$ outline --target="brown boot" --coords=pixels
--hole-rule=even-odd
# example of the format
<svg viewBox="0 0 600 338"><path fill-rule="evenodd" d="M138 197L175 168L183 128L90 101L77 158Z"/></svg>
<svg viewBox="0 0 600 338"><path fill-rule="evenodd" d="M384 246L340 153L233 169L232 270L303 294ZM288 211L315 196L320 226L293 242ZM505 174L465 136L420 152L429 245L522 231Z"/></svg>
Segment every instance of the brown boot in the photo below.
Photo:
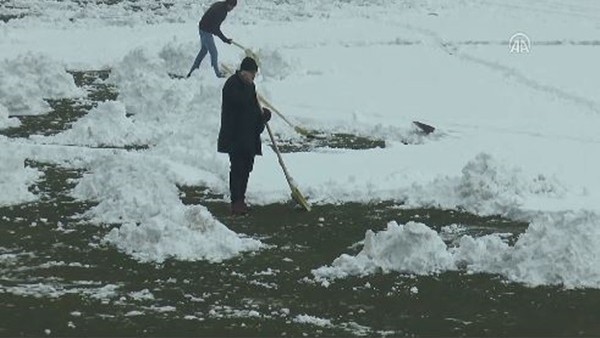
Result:
<svg viewBox="0 0 600 338"><path fill-rule="evenodd" d="M249 213L253 210L244 202L246 201L242 201L243 205L243 209L244 209L246 213Z"/></svg>
<svg viewBox="0 0 600 338"><path fill-rule="evenodd" d="M232 202L231 207L231 211L232 215L244 215L248 213L248 208L243 200L239 200L239 201Z"/></svg>

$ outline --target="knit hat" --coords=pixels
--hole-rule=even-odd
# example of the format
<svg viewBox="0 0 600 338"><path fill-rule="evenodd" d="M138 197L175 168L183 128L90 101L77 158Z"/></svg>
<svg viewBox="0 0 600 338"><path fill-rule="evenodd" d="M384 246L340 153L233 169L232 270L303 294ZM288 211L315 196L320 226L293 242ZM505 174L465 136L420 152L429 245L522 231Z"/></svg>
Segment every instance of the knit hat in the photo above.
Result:
<svg viewBox="0 0 600 338"><path fill-rule="evenodd" d="M240 70L245 71L257 72L258 70L258 66L256 62L253 58L249 57L245 57L242 61L240 66Z"/></svg>
<svg viewBox="0 0 600 338"><path fill-rule="evenodd" d="M227 0L225 1L227 5L232 5L230 6L235 7L237 4L237 0Z"/></svg>

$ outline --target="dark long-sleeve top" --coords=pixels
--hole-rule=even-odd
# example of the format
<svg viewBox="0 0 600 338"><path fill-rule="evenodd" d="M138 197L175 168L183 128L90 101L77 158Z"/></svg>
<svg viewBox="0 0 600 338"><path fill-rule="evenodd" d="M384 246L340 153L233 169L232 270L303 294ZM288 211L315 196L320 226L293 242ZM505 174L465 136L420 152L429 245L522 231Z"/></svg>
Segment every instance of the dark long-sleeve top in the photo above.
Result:
<svg viewBox="0 0 600 338"><path fill-rule="evenodd" d="M225 1L217 2L212 4L202 17L199 23L199 28L204 31L211 33L219 37L222 41L227 42L225 41L229 39L222 33L220 26L227 16L228 12L227 9L227 5Z"/></svg>
<svg viewBox="0 0 600 338"><path fill-rule="evenodd" d="M239 71L225 81L222 94L221 125L218 138L218 152L233 154L262 155L260 135L265 130L265 123L260 106L257 99L255 85L244 82L240 76Z"/></svg>

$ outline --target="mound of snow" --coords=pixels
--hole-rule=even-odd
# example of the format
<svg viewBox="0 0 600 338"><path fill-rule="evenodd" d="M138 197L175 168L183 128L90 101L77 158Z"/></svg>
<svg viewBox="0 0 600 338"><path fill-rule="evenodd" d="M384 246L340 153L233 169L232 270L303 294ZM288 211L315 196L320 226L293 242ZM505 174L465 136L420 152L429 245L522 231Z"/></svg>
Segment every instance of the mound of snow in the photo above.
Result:
<svg viewBox="0 0 600 338"><path fill-rule="evenodd" d="M46 142L83 145L92 146L113 146L120 147L130 145L146 144L150 136L142 129L137 129L132 120L126 116L125 106L119 102L108 101L99 104L86 115L73 124L72 128L54 136L48 137L40 137L32 136L31 139L42 139Z"/></svg>
<svg viewBox="0 0 600 338"><path fill-rule="evenodd" d="M34 201L37 197L28 190L28 187L41 177L42 173L35 169L25 166L25 156L16 147L11 147L0 138L0 147L2 150L0 157L0 206L12 205L21 203Z"/></svg>
<svg viewBox="0 0 600 338"><path fill-rule="evenodd" d="M182 204L177 187L170 179L172 175L167 167L158 161L147 158L143 161L113 157L100 160L91 164L91 173L84 176L74 190L73 195L79 199L96 201L100 203L84 214L96 223L112 223L123 224L118 228L112 229L105 238L106 242L142 261L161 262L170 257L185 260L199 260L204 259L215 262L230 258L242 252L260 249L264 245L260 242L237 234L218 221L202 206L189 207Z"/></svg>
<svg viewBox="0 0 600 338"><path fill-rule="evenodd" d="M0 102L0 129L3 129L20 126L20 121L16 118L9 118L8 108L7 108L3 105Z"/></svg>
<svg viewBox="0 0 600 338"><path fill-rule="evenodd" d="M531 177L526 176L518 168L510 168L494 159L490 154L480 153L462 169L462 177L447 177L439 178L426 185L413 185L406 194L406 205L412 207L435 207L447 209L460 208L478 215L502 215L509 216L518 211L527 197L538 196L544 196L548 198L559 198L566 193L566 189L554 179L539 175Z"/></svg>
<svg viewBox="0 0 600 338"><path fill-rule="evenodd" d="M312 272L318 280L341 278L356 275L366 275L381 271L387 272L392 271L404 272L424 275L455 268L453 256L448 252L446 245L437 233L422 223L410 222L405 225L390 222L386 230L376 233L369 230L366 233L363 250L355 256L344 254L334 260L331 266L318 268Z"/></svg>
<svg viewBox="0 0 600 338"><path fill-rule="evenodd" d="M10 115L37 115L46 113L51 107L43 100L50 98L54 99L79 97L85 95L84 91L76 86L71 75L67 73L63 65L50 59L46 55L29 53L10 60L4 60L0 62L0 103L6 107Z"/></svg>
<svg viewBox="0 0 600 338"><path fill-rule="evenodd" d="M424 275L459 269L472 273L498 274L510 281L522 283L532 286L549 285L558 285L567 288L600 288L600 265L598 261L600 249L596 244L600 241L600 217L597 213L588 211L569 211L560 213L548 213L538 216L516 242L514 246L509 246L499 233L475 238L467 234L458 240L455 247L447 248L440 235L423 224L411 222L401 226L392 221L386 230L376 233L367 230L363 250L356 256L344 254L334 260L331 266L321 267L312 271L315 279L326 286L332 280L354 276L361 276L373 274L379 271L387 272L394 271Z"/></svg>

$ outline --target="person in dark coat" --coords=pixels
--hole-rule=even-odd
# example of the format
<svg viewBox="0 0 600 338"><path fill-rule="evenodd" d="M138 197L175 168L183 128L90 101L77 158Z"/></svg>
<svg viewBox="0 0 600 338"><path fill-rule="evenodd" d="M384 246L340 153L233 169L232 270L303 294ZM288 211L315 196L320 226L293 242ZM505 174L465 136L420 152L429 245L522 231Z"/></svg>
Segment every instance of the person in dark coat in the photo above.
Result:
<svg viewBox="0 0 600 338"><path fill-rule="evenodd" d="M194 70L199 68L200 65L207 53L210 53L211 59L211 64L217 77L226 77L219 69L218 62L218 52L214 40L214 35L218 36L222 41L228 44L232 44L232 39L226 37L222 32L220 27L227 15L237 4L237 0L226 0L218 2L212 4L202 17L199 23L199 32L201 43L201 48L187 76L189 78Z"/></svg>
<svg viewBox="0 0 600 338"><path fill-rule="evenodd" d="M256 61L249 57L245 57L242 62L238 71L226 80L222 92L221 124L218 139L218 152L228 154L230 161L229 183L231 200L231 210L233 215L240 215L248 213L248 207L245 202L245 196L249 175L253 168L255 155L262 155L260 134L264 131L266 122L271 119L271 110L260 107L257 97L254 81L258 68Z"/></svg>

